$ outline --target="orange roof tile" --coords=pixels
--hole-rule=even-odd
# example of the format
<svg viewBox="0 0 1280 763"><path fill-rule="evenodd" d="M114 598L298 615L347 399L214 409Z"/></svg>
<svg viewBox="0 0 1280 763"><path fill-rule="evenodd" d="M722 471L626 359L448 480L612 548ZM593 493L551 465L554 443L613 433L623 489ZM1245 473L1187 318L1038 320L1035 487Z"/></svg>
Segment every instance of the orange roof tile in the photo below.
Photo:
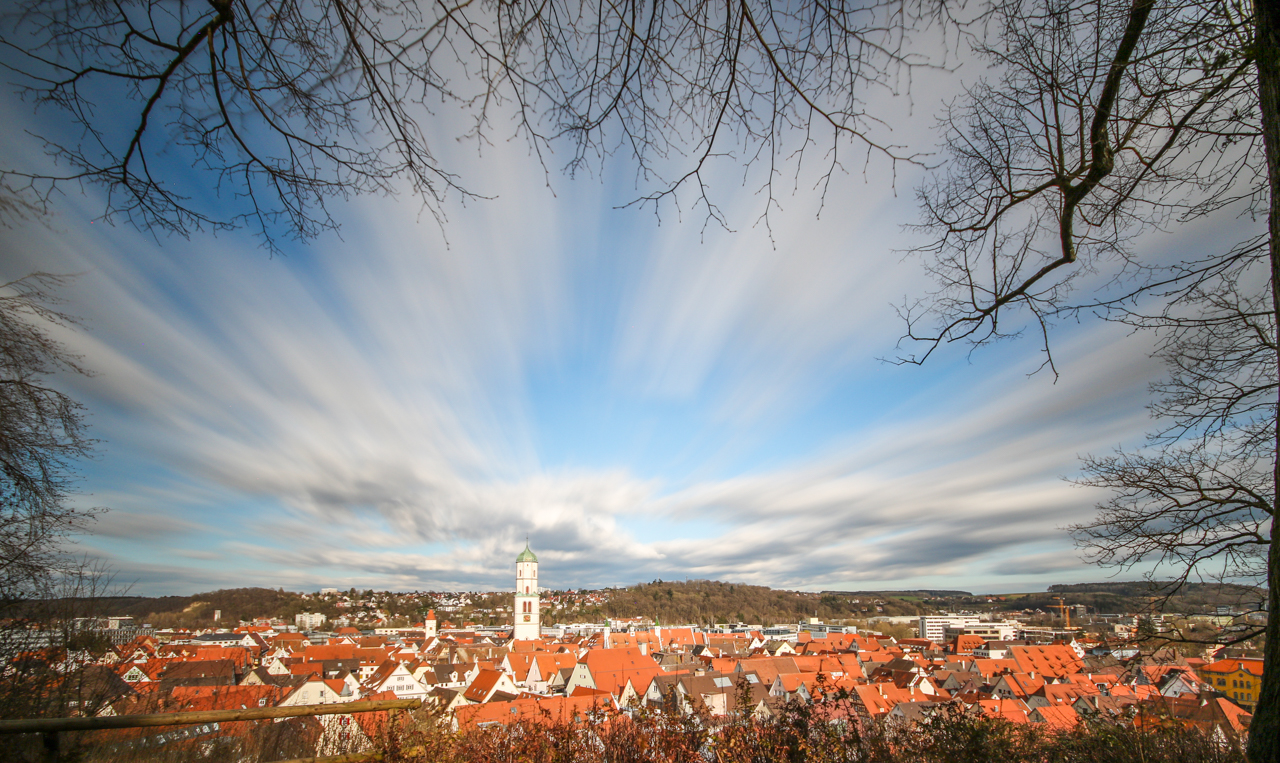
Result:
<svg viewBox="0 0 1280 763"><path fill-rule="evenodd" d="M579 660L585 663L597 688L604 690L615 696L620 695L629 679L637 691L642 692L646 690L653 677L662 673L661 669L653 659L634 648L590 650Z"/></svg>
<svg viewBox="0 0 1280 763"><path fill-rule="evenodd" d="M1071 647L1064 645L1049 645L1047 646L1010 646L1010 655L1017 664L1020 672L1029 673L1057 678L1064 678L1070 675L1083 672L1083 662Z"/></svg>
<svg viewBox="0 0 1280 763"><path fill-rule="evenodd" d="M565 697L553 697L538 699L523 699L457 707L453 714L460 730L493 725L504 725L516 722L523 722L535 724L562 723L581 723L599 712L610 716L617 710L611 699L601 694L593 694L585 696Z"/></svg>
<svg viewBox="0 0 1280 763"><path fill-rule="evenodd" d="M1032 722L1042 722L1052 729L1062 731L1071 729L1080 723L1080 718L1074 707L1068 705L1056 706L1038 707L1032 710L1028 718Z"/></svg>

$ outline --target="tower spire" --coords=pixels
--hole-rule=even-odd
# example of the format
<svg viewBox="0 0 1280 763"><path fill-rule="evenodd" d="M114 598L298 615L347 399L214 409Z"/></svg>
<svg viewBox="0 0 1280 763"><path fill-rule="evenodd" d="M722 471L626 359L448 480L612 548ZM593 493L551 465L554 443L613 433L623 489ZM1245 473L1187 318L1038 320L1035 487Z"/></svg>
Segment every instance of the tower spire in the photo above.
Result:
<svg viewBox="0 0 1280 763"><path fill-rule="evenodd" d="M526 546L516 559L516 587L513 638L520 640L535 640L540 638L540 601L537 578L538 559L532 551L526 535Z"/></svg>

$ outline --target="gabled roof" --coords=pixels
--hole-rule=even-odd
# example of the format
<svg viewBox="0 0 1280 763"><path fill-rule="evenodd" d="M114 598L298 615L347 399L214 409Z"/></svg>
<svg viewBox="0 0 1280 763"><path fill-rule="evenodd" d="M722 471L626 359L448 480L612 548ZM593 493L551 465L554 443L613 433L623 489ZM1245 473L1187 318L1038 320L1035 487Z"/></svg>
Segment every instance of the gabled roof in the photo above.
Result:
<svg viewBox="0 0 1280 763"><path fill-rule="evenodd" d="M236 684L234 664L229 660L202 660L200 661L180 661L170 662L165 668L159 679L164 689L181 685L210 686L218 685L229 686Z"/></svg>
<svg viewBox="0 0 1280 763"><path fill-rule="evenodd" d="M165 709L175 712L189 712L211 710L233 710L275 706L286 693L280 687L267 685L252 685L250 686L229 686L175 687L169 696L173 704Z"/></svg>
<svg viewBox="0 0 1280 763"><path fill-rule="evenodd" d="M1033 693L1043 697L1052 705L1070 705L1083 696L1099 695L1098 687L1092 684L1073 683L1060 684L1043 684Z"/></svg>
<svg viewBox="0 0 1280 763"><path fill-rule="evenodd" d="M816 674L810 673L779 673L772 684L779 687L788 694L792 694L798 690L804 684L806 679L812 679L816 677Z"/></svg>
<svg viewBox="0 0 1280 763"><path fill-rule="evenodd" d="M164 669L169 663L177 661L177 658L153 658L141 663L121 663L113 667L122 677L136 668L145 676L144 681L158 681Z"/></svg>
<svg viewBox="0 0 1280 763"><path fill-rule="evenodd" d="M1083 672L1084 665L1082 660L1071 647L1064 645L1032 646L1016 646L1010 646L1010 655L1017 664L1019 672L1060 678Z"/></svg>
<svg viewBox="0 0 1280 763"><path fill-rule="evenodd" d="M328 660L339 660L356 659L356 644L327 644L325 645L312 645L306 647L299 653L306 662L318 662Z"/></svg>
<svg viewBox="0 0 1280 763"><path fill-rule="evenodd" d="M482 669L464 692L464 697L468 702L477 703L483 703L493 695L505 674L498 670Z"/></svg>
<svg viewBox="0 0 1280 763"><path fill-rule="evenodd" d="M910 648L916 651L940 651L939 645L935 642L926 638L905 638L897 641L897 643Z"/></svg>
<svg viewBox="0 0 1280 763"><path fill-rule="evenodd" d="M504 663L509 667L513 677L516 682L525 682L530 669L535 662L535 652L527 651L518 652L514 651L508 653L504 659Z"/></svg>
<svg viewBox="0 0 1280 763"><path fill-rule="evenodd" d="M387 658L367 677L366 682L369 686L376 687L386 681L403 664Z"/></svg>
<svg viewBox="0 0 1280 763"><path fill-rule="evenodd" d="M1129 715L1136 711L1137 700L1132 697L1095 694L1080 697L1072 704L1078 713L1088 713L1110 717Z"/></svg>
<svg viewBox="0 0 1280 763"><path fill-rule="evenodd" d="M197 660L229 660L239 667L246 668L252 663L252 656L249 649L242 646L218 647L199 646L190 659Z"/></svg>
<svg viewBox="0 0 1280 763"><path fill-rule="evenodd" d="M1033 709L1028 716L1029 721L1039 723L1043 723L1055 730L1070 730L1080 723L1080 717L1073 707L1069 705L1040 707Z"/></svg>
<svg viewBox="0 0 1280 763"><path fill-rule="evenodd" d="M1252 659L1223 659L1203 666L1199 670L1215 673L1222 673L1245 672L1257 677L1261 677L1263 670L1263 661Z"/></svg>
<svg viewBox="0 0 1280 763"><path fill-rule="evenodd" d="M511 653L530 653L543 650L546 645L544 641L540 639L513 639L506 645Z"/></svg>
<svg viewBox="0 0 1280 763"><path fill-rule="evenodd" d="M1009 673L1000 677L996 684L1005 686L1014 696L1024 699L1037 691L1044 686L1045 682L1042 676L1034 676L1024 673Z"/></svg>
<svg viewBox="0 0 1280 763"><path fill-rule="evenodd" d="M640 692L645 691L653 677L661 673L661 669L652 658L633 648L601 649L588 651L578 662L585 664L597 688L607 691L617 697L630 679L634 688Z"/></svg>
<svg viewBox="0 0 1280 763"><path fill-rule="evenodd" d="M984 638L980 636L969 634L964 634L956 637L950 644L952 652L956 654L972 654L974 649L984 646L986 642Z"/></svg>
<svg viewBox="0 0 1280 763"><path fill-rule="evenodd" d="M989 679L1006 672L1014 672L1020 669L1018 663L1012 659L980 659L973 659L973 671L978 673L985 679Z"/></svg>
<svg viewBox="0 0 1280 763"><path fill-rule="evenodd" d="M794 657L788 656L783 657L757 656L738 661L738 670L744 672L749 671L757 673L761 681L771 685L779 673L799 673L801 670Z"/></svg>
<svg viewBox="0 0 1280 763"><path fill-rule="evenodd" d="M599 713L609 717L617 711L611 697L599 694L571 697L552 697L537 699L522 699L458 707L454 712L454 717L459 729L475 728L491 725L504 725L520 721L536 724L569 723L583 723Z"/></svg>
<svg viewBox="0 0 1280 763"><path fill-rule="evenodd" d="M859 685L853 688L856 701L870 718L874 718L886 714L899 702L928 701L934 701L936 698L913 689L901 689L889 683L879 683L875 684Z"/></svg>
<svg viewBox="0 0 1280 763"><path fill-rule="evenodd" d="M985 699L978 701L971 706L971 712L990 717L997 717L1015 723L1028 723L1028 712L1025 703L1017 699Z"/></svg>
<svg viewBox="0 0 1280 763"><path fill-rule="evenodd" d="M1215 728L1237 733L1247 730L1252 716L1241 708L1225 698L1202 698L1189 697L1185 698L1163 697L1158 695L1140 702L1140 723L1157 723L1164 719L1171 719L1179 721L1186 725L1208 730Z"/></svg>
<svg viewBox="0 0 1280 763"><path fill-rule="evenodd" d="M800 672L822 673L831 678L847 676L864 677L863 667L854 654L844 654L798 655L790 657Z"/></svg>
<svg viewBox="0 0 1280 763"><path fill-rule="evenodd" d="M299 662L288 665L290 675L300 677L304 677L313 675L322 677L323 673L323 663L319 662Z"/></svg>
<svg viewBox="0 0 1280 763"><path fill-rule="evenodd" d="M534 660L537 666L539 677L544 681L548 680L559 671L567 668L571 670L576 663L576 659L574 655L567 653L543 653L535 654Z"/></svg>

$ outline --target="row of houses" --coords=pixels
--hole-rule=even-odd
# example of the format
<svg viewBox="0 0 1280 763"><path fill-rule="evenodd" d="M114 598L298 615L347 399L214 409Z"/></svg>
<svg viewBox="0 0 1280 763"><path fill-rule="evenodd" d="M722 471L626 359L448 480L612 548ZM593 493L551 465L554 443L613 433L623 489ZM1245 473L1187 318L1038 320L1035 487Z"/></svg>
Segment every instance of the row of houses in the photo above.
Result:
<svg viewBox="0 0 1280 763"><path fill-rule="evenodd" d="M1122 661L1111 655L1094 655L1081 643L1030 644L957 638L945 647L928 638L898 639L872 634L799 632L794 639L771 639L759 630L729 633L686 627L658 627L516 641L505 634L430 627L425 623L377 634L346 628L321 636L283 632L262 625L161 640L146 634L93 659L95 668L111 676L111 701L93 706L102 715L343 703L380 698L420 699L436 708L458 730L530 719L576 721L646 709L683 715L713 726L744 715L765 718L781 713L788 703L812 704L831 720L915 722L943 709L1068 729L1090 716L1137 717L1158 713L1223 734L1246 732L1262 663L1241 659L1207 662L1168 654ZM299 722L298 736L318 752L358 749L371 735L364 725L384 723L377 714L336 715ZM228 725L203 731L212 739L247 734L252 726ZM143 744L151 738L140 732L112 742Z"/></svg>

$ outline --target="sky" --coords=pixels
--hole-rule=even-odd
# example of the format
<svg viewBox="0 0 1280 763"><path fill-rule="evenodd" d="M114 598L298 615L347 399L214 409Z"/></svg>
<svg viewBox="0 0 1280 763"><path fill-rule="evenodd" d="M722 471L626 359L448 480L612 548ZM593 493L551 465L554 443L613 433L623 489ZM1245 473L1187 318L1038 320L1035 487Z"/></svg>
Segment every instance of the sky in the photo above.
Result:
<svg viewBox="0 0 1280 763"><path fill-rule="evenodd" d="M86 406L97 454L82 466L78 507L106 507L76 549L110 564L119 583L138 595L186 594L242 586L411 590L509 590L525 538L539 557L542 586L560 589L700 578L809 590L942 589L1004 593L1140 575L1098 568L1082 558L1066 527L1089 520L1105 494L1070 484L1083 456L1141 444L1149 426L1147 385L1161 374L1148 337L1093 319L1056 326L1051 339L1059 376L1042 371L1043 349L1033 336L978 350L946 346L922 366L893 364L905 327L893 307L929 290L919 261L903 252L922 241L905 226L918 220L914 190L925 170L871 164L840 174L822 199L809 166L779 194L766 230L757 176L723 163L712 187L731 229L710 224L693 204L654 210L618 208L638 195L625 159L575 178L543 170L518 139L451 156L470 187L490 200L447 200L442 227L411 197L357 197L334 207L343 229L271 255L246 233L167 237L101 221L102 196L70 189L46 215L1 230L0 278L8 281L35 270L77 275L61 294L83 326L55 333L94 375L56 379ZM945 82L923 87L895 133L916 146L933 140L925 113L945 95ZM8 156L33 149L23 131L36 116L10 99L2 147ZM1155 251L1192 247L1219 233L1208 229L1149 239Z"/></svg>

